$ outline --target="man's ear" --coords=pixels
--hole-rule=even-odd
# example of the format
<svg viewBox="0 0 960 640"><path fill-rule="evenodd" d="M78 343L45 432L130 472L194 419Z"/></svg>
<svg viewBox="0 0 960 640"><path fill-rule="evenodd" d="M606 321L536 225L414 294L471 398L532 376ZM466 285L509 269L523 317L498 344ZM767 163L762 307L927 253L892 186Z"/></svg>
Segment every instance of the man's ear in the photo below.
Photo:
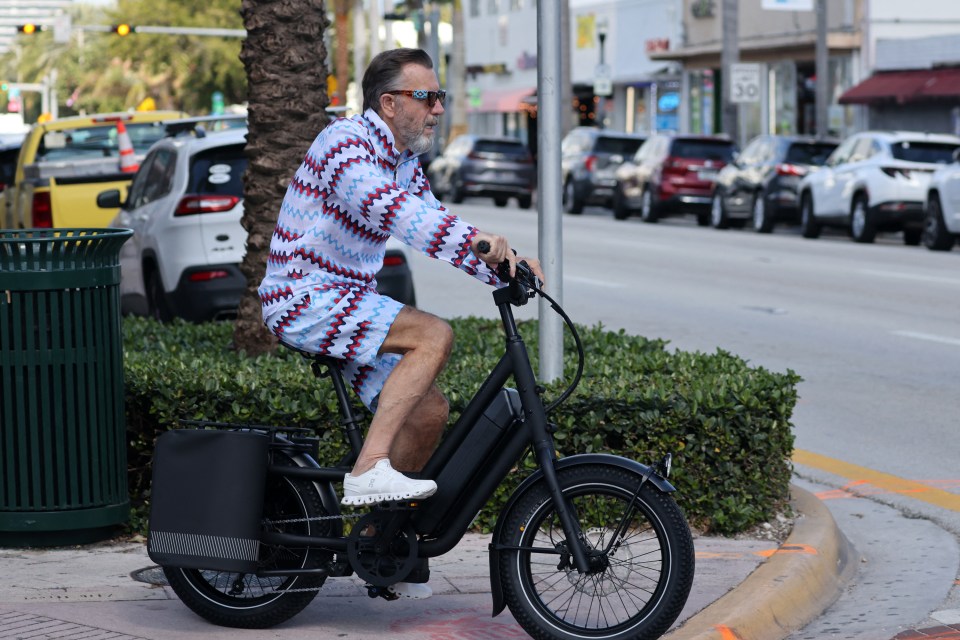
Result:
<svg viewBox="0 0 960 640"><path fill-rule="evenodd" d="M396 96L389 94L382 94L380 97L381 116L385 116L391 118L395 117L396 113Z"/></svg>

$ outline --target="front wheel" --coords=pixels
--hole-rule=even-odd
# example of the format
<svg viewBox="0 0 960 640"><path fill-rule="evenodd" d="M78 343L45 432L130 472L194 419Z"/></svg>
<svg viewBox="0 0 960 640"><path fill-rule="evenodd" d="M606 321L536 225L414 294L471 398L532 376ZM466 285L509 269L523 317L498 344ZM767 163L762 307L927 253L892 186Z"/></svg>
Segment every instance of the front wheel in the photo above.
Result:
<svg viewBox="0 0 960 640"><path fill-rule="evenodd" d="M212 623L229 627L255 629L269 628L283 622L297 614L313 600L325 579L319 576L263 576L211 570L164 567L164 574L175 593L191 610ZM319 519L328 515L312 482L271 475L267 479L264 501L264 530L315 536L339 535L339 520ZM319 550L296 547L260 544L258 570L297 569L317 568L332 559L330 555ZM287 459L277 459L280 464L293 464Z"/></svg>
<svg viewBox="0 0 960 640"><path fill-rule="evenodd" d="M617 640L659 638L677 618L687 600L694 574L694 549L690 531L683 514L672 498L648 483L640 487L641 477L618 467L600 464L567 468L557 472L561 487L585 537L591 569L583 575L574 567L556 509L545 482L532 487L506 514L499 544L521 550L500 552L500 568L505 600L515 618L533 638L572 640L596 639Z"/></svg>

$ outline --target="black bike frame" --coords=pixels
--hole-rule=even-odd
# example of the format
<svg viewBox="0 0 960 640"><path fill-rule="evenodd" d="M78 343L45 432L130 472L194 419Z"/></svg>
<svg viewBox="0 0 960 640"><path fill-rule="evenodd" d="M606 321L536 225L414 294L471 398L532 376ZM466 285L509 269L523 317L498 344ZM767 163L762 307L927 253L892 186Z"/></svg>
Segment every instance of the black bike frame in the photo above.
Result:
<svg viewBox="0 0 960 640"><path fill-rule="evenodd" d="M590 568L580 528L561 491L555 469L556 453L547 418L526 347L518 331L512 308L524 304L532 294L514 280L509 286L496 290L493 295L501 317L506 339L505 352L421 472L421 477L438 480L438 493L406 512L419 536L418 553L419 557L434 557L447 553L460 541L476 515L522 456L528 445L532 447L556 508L576 568L585 574ZM363 440L338 370L328 367L338 397L344 431L352 452L336 467L313 468L270 465L269 473L321 482L340 482L359 452ZM346 551L347 538L263 532L262 539L265 543L315 547ZM512 376L516 384L516 391L503 388ZM271 571L271 574L292 574L298 571Z"/></svg>

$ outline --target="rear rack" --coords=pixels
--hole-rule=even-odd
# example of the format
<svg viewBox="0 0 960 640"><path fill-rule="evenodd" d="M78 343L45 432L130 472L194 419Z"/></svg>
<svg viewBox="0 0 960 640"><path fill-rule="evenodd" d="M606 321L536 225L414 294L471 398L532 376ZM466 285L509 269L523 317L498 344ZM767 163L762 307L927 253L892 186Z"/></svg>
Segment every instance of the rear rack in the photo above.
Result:
<svg viewBox="0 0 960 640"><path fill-rule="evenodd" d="M297 451L309 454L316 459L319 453L319 439L310 428L302 427L296 427L267 425L248 423L232 423L216 421L180 419L179 424L204 429L221 429L235 431L255 431L262 432L270 437L270 447L291 451Z"/></svg>

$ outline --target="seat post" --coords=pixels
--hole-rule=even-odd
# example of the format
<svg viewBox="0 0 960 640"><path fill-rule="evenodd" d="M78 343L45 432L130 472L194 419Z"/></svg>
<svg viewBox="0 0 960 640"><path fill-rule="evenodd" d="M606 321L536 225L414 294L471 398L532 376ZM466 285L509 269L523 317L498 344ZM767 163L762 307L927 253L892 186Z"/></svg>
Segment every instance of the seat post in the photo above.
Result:
<svg viewBox="0 0 960 640"><path fill-rule="evenodd" d="M345 462L353 463L358 456L363 444L362 433L355 414L352 408L343 378L336 363L325 357L313 356L311 366L314 375L319 378L325 376L329 377L333 384L341 417L341 423L347 443L352 453Z"/></svg>

